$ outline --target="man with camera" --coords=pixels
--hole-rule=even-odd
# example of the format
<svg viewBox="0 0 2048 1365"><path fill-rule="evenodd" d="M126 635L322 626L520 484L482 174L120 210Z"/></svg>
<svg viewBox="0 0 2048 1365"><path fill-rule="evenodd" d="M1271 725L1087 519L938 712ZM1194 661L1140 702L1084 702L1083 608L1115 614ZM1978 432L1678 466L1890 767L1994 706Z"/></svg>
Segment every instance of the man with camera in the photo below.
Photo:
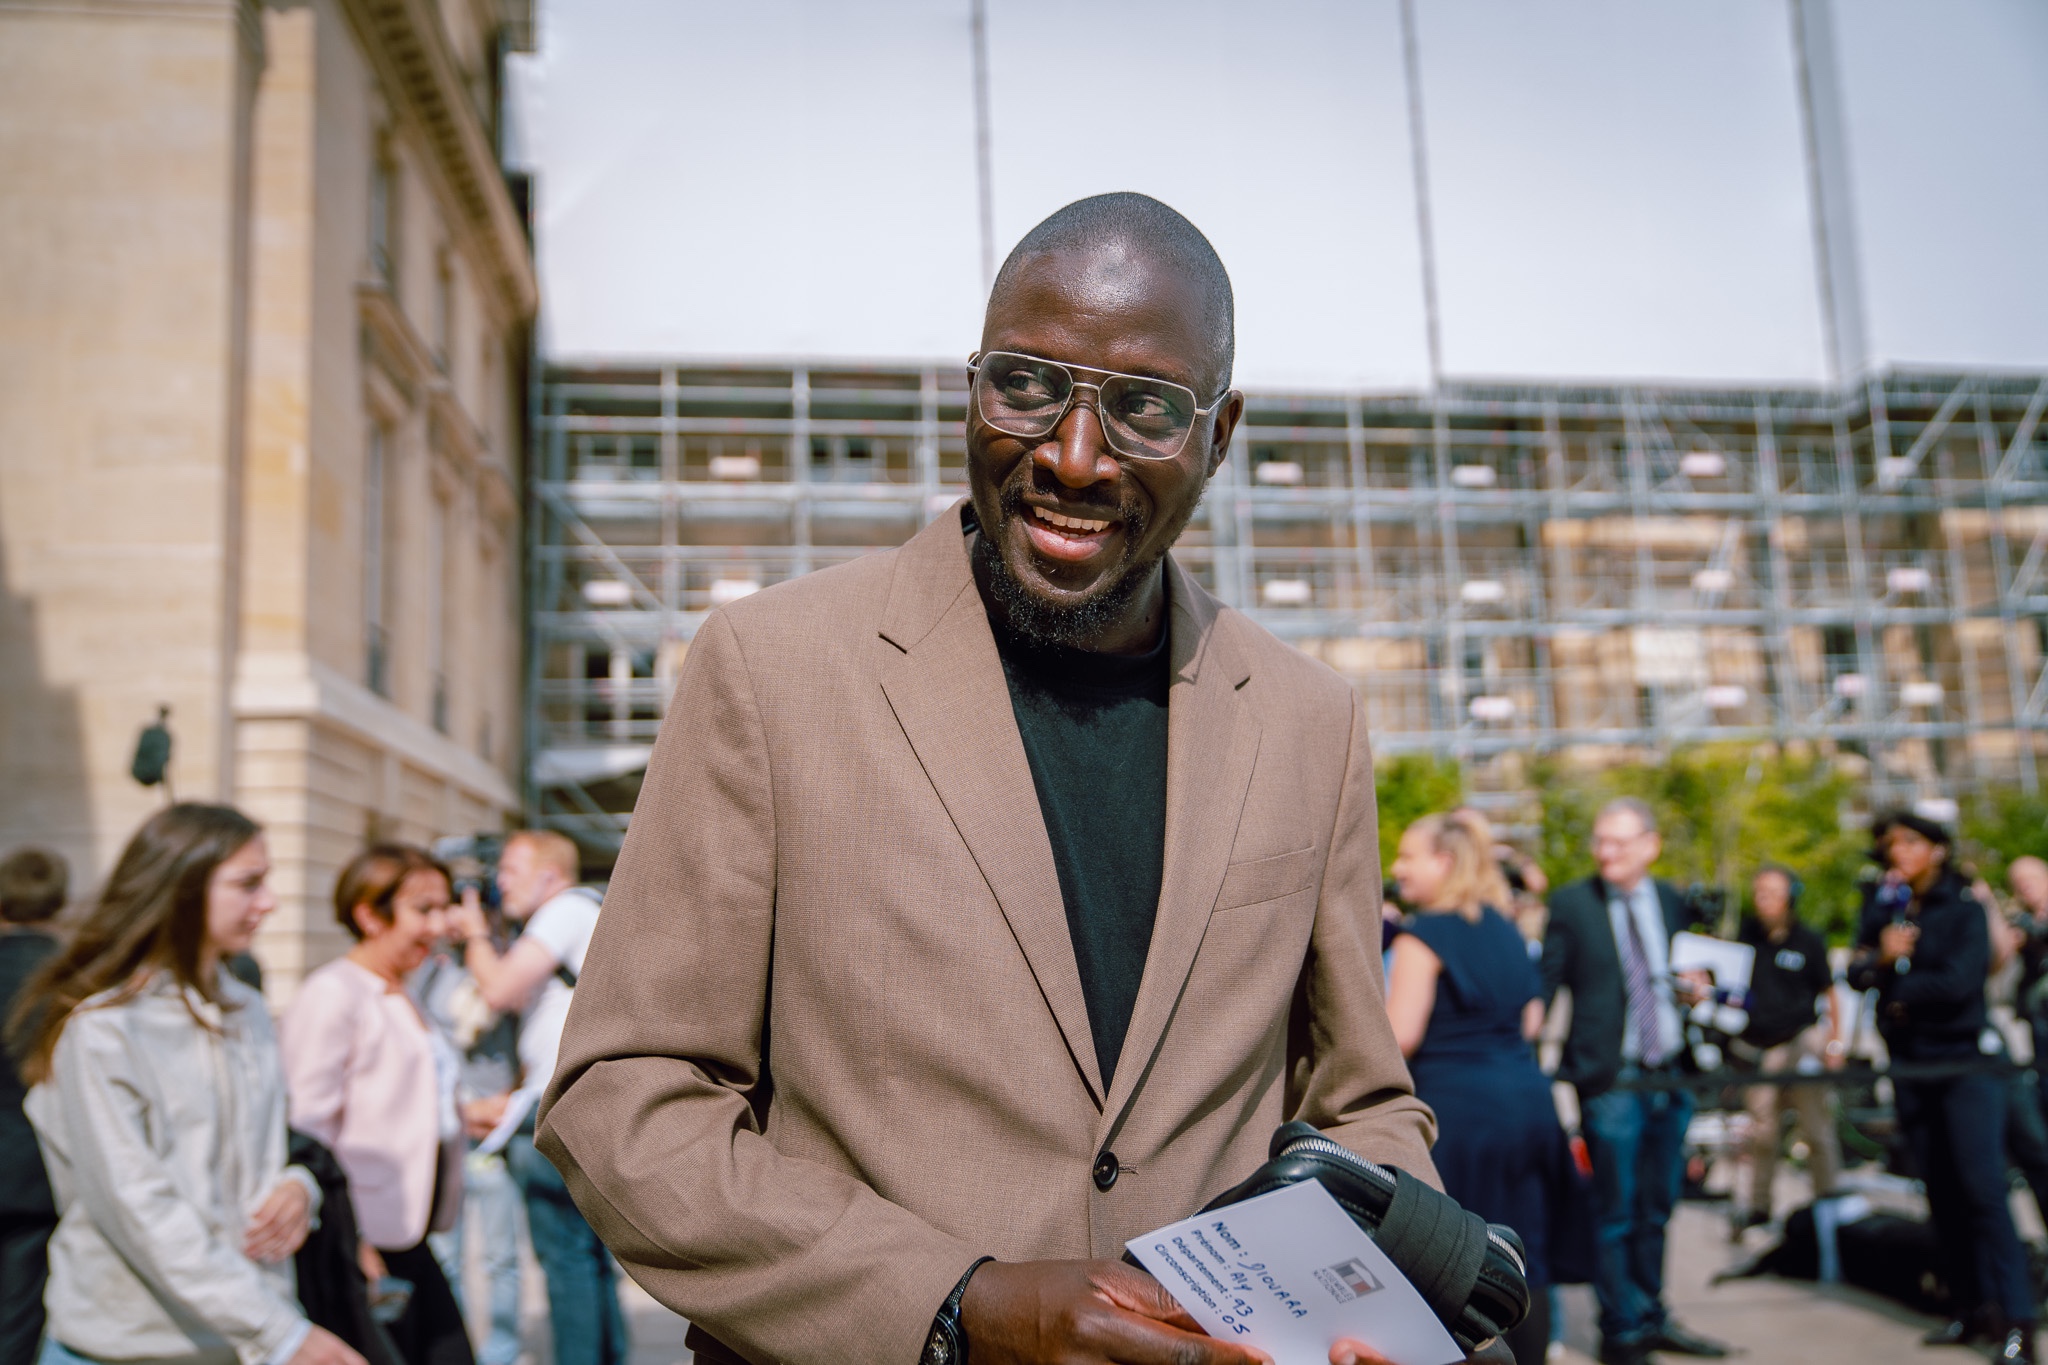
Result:
<svg viewBox="0 0 2048 1365"><path fill-rule="evenodd" d="M523 1197L530 1239L546 1280L555 1365L622 1365L628 1354L627 1329L619 1302L617 1275L611 1256L573 1201L557 1170L534 1148L533 1105L555 1069L562 1034L599 915L599 896L578 884L581 857L574 842L556 830L526 829L507 836L495 875L505 918L522 927L518 938L501 953L477 895L465 896L453 919L465 946L465 961L484 1002L495 1010L519 1013L517 1050L522 1082L518 1092L470 1105L464 1115L474 1130L497 1131L525 1120L504 1145L505 1162Z"/></svg>
<svg viewBox="0 0 2048 1365"><path fill-rule="evenodd" d="M1682 1185L1684 1136L1694 1108L1690 1092L1676 1086L1684 1044L1680 1005L1693 997L1689 984L1675 981L1669 969L1671 940L1688 923L1678 890L1649 876L1662 848L1654 814L1644 802L1624 797L1604 805L1594 822L1592 848L1598 874L1560 888L1551 898L1542 961L1546 1003L1561 989L1571 990L1572 1018L1557 1076L1579 1091L1583 1133L1591 1159L1597 1220L1595 1281L1603 1365L1639 1365L1655 1351L1710 1357L1725 1356L1726 1348L1677 1324L1662 1301L1666 1230Z"/></svg>

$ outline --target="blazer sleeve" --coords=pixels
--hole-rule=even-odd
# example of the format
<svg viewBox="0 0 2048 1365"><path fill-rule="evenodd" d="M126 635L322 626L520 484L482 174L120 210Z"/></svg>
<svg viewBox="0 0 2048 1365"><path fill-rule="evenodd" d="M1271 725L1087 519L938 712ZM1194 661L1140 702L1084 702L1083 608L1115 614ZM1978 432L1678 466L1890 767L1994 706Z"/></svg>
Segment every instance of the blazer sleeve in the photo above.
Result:
<svg viewBox="0 0 2048 1365"><path fill-rule="evenodd" d="M761 1133L769 1086L764 1044L776 896L776 827L770 750L740 640L723 612L709 617L689 652L579 979L538 1130L537 1144L561 1171L580 1209L636 1281L662 1302L749 1359L781 1362L916 1361L938 1310L980 1250L939 1231L845 1173L777 1151Z"/></svg>
<svg viewBox="0 0 2048 1365"><path fill-rule="evenodd" d="M1306 1076L1295 1118L1311 1123L1348 1148L1372 1160L1399 1167L1438 1186L1439 1180L1428 1151L1436 1136L1435 1116L1416 1096L1387 1015L1381 950L1382 888L1372 759L1362 701L1353 693L1347 762L1329 841L1329 853L1304 973L1308 1028Z"/></svg>
<svg viewBox="0 0 2048 1365"><path fill-rule="evenodd" d="M1550 900L1541 957L1542 999L1546 1010L1552 1006L1559 989L1572 983L1575 973L1577 949L1577 936L1571 887L1555 892Z"/></svg>
<svg viewBox="0 0 2048 1365"><path fill-rule="evenodd" d="M229 1341L243 1365L260 1365L281 1357L295 1339L303 1342L305 1318L241 1252L238 1229L223 1229L187 1199L151 1143L148 1090L112 1011L97 1018L82 1013L68 1022L55 1052L51 1087L69 1145L75 1195L93 1225L151 1291L178 1312L199 1320Z"/></svg>

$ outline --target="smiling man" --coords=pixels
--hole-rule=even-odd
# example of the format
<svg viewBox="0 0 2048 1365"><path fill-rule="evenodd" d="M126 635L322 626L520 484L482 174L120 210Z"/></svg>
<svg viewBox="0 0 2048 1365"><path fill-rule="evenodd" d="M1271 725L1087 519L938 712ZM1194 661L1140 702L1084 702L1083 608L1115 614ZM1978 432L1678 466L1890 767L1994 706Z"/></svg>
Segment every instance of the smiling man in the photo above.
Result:
<svg viewBox="0 0 2048 1365"><path fill-rule="evenodd" d="M1244 1348L1203 1337L1150 1277L1117 1261L1126 1239L1188 1214L1257 1167L1278 1124L1303 1118L1357 1152L1429 1177L1430 1115L1415 1099L1384 1011L1373 774L1361 706L1346 683L1214 600L1167 554L1227 451L1244 402L1230 386L1233 305L1225 269L1194 225L1157 201L1123 193L1076 202L1032 230L1004 264L988 306L966 425L971 497L900 548L770 589L712 614L689 652L577 990L539 1139L593 1224L638 1281L694 1324L691 1343L706 1361L1242 1365Z"/></svg>

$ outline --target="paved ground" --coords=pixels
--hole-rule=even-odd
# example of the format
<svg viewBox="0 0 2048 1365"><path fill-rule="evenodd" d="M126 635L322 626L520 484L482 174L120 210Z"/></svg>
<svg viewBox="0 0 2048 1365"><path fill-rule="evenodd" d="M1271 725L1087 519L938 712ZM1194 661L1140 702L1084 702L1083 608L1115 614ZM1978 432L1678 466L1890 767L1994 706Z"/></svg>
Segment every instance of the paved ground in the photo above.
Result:
<svg viewBox="0 0 2048 1365"><path fill-rule="evenodd" d="M1917 1339L1932 1323L1882 1299L1849 1288L1762 1279L1709 1285L1715 1272L1769 1243L1766 1233L1752 1231L1746 1251L1729 1246L1719 1205L1686 1205L1674 1220L1668 1294L1676 1315L1690 1327L1739 1347L1745 1365L1792 1365L1796 1362L1846 1362L1855 1365L1972 1365L1978 1354L1922 1349ZM633 1336L631 1365L677 1365L690 1359L682 1343L685 1324L628 1282L624 1297ZM1586 1287L1567 1287L1565 1295L1566 1365L1587 1365L1597 1344L1592 1296ZM546 1365L549 1359L544 1292L536 1267L528 1263L526 1304L528 1365ZM1794 1207L1804 1196L1795 1183L1780 1187L1780 1207ZM2026 1234L2039 1236L2040 1226L2029 1203L2020 1214Z"/></svg>
<svg viewBox="0 0 2048 1365"><path fill-rule="evenodd" d="M1728 1246L1725 1221L1718 1206L1683 1206L1673 1224L1672 1254L1668 1270L1668 1298L1680 1322L1741 1349L1744 1360L1758 1365L1818 1361L1854 1362L1858 1365L1967 1365L1972 1358L1961 1352L1933 1352L1919 1346L1918 1337L1933 1324L1883 1299L1846 1288L1767 1279L1740 1280L1711 1287L1712 1274L1749 1253ZM1583 1365L1597 1347L1594 1305L1589 1287L1566 1287L1566 1362ZM1752 1233L1751 1251L1768 1244L1761 1234Z"/></svg>

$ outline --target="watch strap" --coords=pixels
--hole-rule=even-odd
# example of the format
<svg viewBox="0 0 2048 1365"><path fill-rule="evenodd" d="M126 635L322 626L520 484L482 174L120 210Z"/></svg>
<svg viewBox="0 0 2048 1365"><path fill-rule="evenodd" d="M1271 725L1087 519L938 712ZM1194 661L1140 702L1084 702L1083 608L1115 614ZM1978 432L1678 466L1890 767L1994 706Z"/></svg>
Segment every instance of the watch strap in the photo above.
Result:
<svg viewBox="0 0 2048 1365"><path fill-rule="evenodd" d="M973 1262L959 1280L935 1316L921 1360L920 1365L965 1365L967 1358L967 1343L960 1321L960 1306L971 1279L981 1266L996 1258L983 1255Z"/></svg>

